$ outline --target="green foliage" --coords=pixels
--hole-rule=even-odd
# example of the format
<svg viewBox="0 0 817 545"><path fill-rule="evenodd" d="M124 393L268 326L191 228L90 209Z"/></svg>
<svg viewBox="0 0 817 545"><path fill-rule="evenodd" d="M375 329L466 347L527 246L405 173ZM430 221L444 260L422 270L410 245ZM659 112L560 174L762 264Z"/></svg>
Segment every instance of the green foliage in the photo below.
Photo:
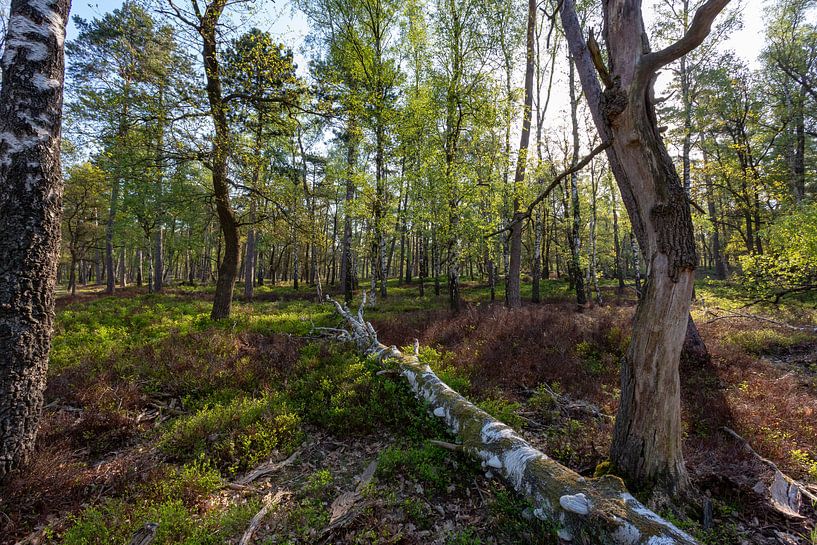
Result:
<svg viewBox="0 0 817 545"><path fill-rule="evenodd" d="M702 545L720 545L726 543L740 543L745 536L735 523L731 522L720 523L715 525L710 530L704 530L699 522L686 518L682 518L671 512L663 513L664 518L675 525L679 528L687 532L697 539ZM730 509L727 505L721 502L715 502L715 506L716 516L729 513Z"/></svg>
<svg viewBox="0 0 817 545"><path fill-rule="evenodd" d="M258 501L254 500L245 503L223 507L214 507L203 513L197 507L200 498L214 492L223 485L218 472L202 463L193 463L178 469L168 469L161 478L141 486L130 501L123 499L108 499L98 505L89 507L70 519L69 527L62 537L63 545L107 545L113 543L127 543L134 532L148 522L159 523L154 543L165 545L183 543L187 545L217 545L242 532L251 518L259 509Z"/></svg>
<svg viewBox="0 0 817 545"><path fill-rule="evenodd" d="M422 437L427 433L442 432L442 425L429 416L413 396L402 378L374 375L380 368L371 360L364 360L344 347L313 344L304 348L296 370L298 378L291 383L291 396L296 400L305 419L337 434L370 433L386 427L411 437Z"/></svg>
<svg viewBox="0 0 817 545"><path fill-rule="evenodd" d="M328 470L324 469L316 472L309 476L306 483L303 488L304 493L313 496L321 496L333 482L333 476Z"/></svg>
<svg viewBox="0 0 817 545"><path fill-rule="evenodd" d="M802 333L782 333L774 329L762 328L763 329L743 330L733 331L724 336L724 341L752 354L758 355L771 352L793 346L810 339L809 335Z"/></svg>
<svg viewBox="0 0 817 545"><path fill-rule="evenodd" d="M176 459L205 459L211 461L218 468L230 474L255 466L277 450L289 454L302 440L301 420L282 396L274 393L266 393L258 398L239 397L225 404L217 404L206 407L191 416L182 417L173 422L160 439L159 448Z"/></svg>
<svg viewBox="0 0 817 545"><path fill-rule="evenodd" d="M494 495L488 506L491 524L494 536L510 543L528 543L532 545L555 545L558 541L555 535L556 530L552 524L543 521L534 516L531 504L517 495L504 489L494 489Z"/></svg>
<svg viewBox="0 0 817 545"><path fill-rule="evenodd" d="M525 424L523 418L516 413L520 409L521 405L515 402L511 402L501 397L486 399L477 403L477 406L498 420L504 423L512 428L518 430Z"/></svg>
<svg viewBox="0 0 817 545"><path fill-rule="evenodd" d="M479 536L476 530L472 528L467 528L451 535L445 540L445 545L483 545L484 541Z"/></svg>
<svg viewBox="0 0 817 545"><path fill-rule="evenodd" d="M457 366L452 352L440 350L430 347L421 346L419 358L421 362L428 364L439 378L450 387L457 392L464 396L468 396L471 391L471 377L462 368Z"/></svg>
<svg viewBox="0 0 817 545"><path fill-rule="evenodd" d="M817 482L817 458L813 458L809 453L801 449L795 449L790 452L790 456L793 462L794 462L806 471L810 480Z"/></svg>
<svg viewBox="0 0 817 545"><path fill-rule="evenodd" d="M453 469L450 465L450 453L429 443L418 446L410 446L404 447L392 446L382 451L378 458L377 475L380 479L390 479L399 473L430 488L437 493L443 493L449 485L455 482Z"/></svg>
<svg viewBox="0 0 817 545"><path fill-rule="evenodd" d="M542 385L538 386L527 402L528 406L541 412L548 412L555 408L556 408L556 401L553 396L553 394L560 395L561 387L558 382L554 382L551 386Z"/></svg>
<svg viewBox="0 0 817 545"><path fill-rule="evenodd" d="M767 245L766 253L745 255L740 258L742 277L746 284L762 295L773 295L789 290L807 289L817 285L817 202L800 207L776 219L764 232Z"/></svg>
<svg viewBox="0 0 817 545"><path fill-rule="evenodd" d="M599 349L594 343L587 341L582 341L577 344L575 348L577 356L579 357L584 367L590 374L595 375L601 374L605 370L603 357Z"/></svg>
<svg viewBox="0 0 817 545"><path fill-rule="evenodd" d="M148 522L159 523L154 543L158 545L182 544L187 545L219 545L242 532L259 507L258 502L254 501L231 506L222 510L216 509L200 516L180 500L168 499L162 502L133 507L120 500L110 500L97 507L92 507L85 510L78 516L71 519L71 526L62 537L62 545L109 545L113 543L127 543L134 532Z"/></svg>

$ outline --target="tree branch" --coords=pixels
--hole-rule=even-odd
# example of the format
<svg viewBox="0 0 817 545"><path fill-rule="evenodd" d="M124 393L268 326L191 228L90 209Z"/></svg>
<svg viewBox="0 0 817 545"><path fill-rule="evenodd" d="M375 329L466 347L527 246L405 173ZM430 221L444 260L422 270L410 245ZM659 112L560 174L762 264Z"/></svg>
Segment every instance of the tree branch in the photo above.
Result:
<svg viewBox="0 0 817 545"><path fill-rule="evenodd" d="M553 189L554 189L568 176L580 170L589 163L597 155L608 148L612 145L612 141L608 141L600 144L595 148L585 157L574 166L569 169L562 172L529 204L525 212L517 215L514 218L508 225L485 236L486 239L506 231L510 231L515 225L530 217L535 207L545 199Z"/></svg>
<svg viewBox="0 0 817 545"><path fill-rule="evenodd" d="M707 0L695 13L691 24L684 36L664 49L642 55L639 65L639 71L646 76L647 81L650 75L660 68L682 57L700 45L710 33L711 25L715 18L726 6L730 0Z"/></svg>

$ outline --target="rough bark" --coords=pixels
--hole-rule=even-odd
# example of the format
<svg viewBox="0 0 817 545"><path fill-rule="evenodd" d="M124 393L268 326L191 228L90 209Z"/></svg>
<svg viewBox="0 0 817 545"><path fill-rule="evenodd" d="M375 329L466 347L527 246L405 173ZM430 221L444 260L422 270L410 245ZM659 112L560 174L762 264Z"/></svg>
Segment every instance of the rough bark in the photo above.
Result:
<svg viewBox="0 0 817 545"><path fill-rule="evenodd" d="M198 31L202 39L202 52L205 68L207 96L215 131L212 147L212 178L216 208L220 226L224 239L224 253L218 268L218 274L211 316L213 320L230 317L233 293L238 271L239 253L239 240L238 227L234 212L231 206L227 176L227 165L229 138L226 105L223 99L217 48L216 28L220 17L227 3L227 0L216 0L208 5L200 20Z"/></svg>
<svg viewBox="0 0 817 545"><path fill-rule="evenodd" d="M59 256L60 228L63 185L60 158L60 139L64 68L63 49L66 23L70 5L69 0L12 0L4 53L2 60L2 86L0 90L0 234L0 321L0 480L27 459L34 446L43 400L54 312L54 289Z"/></svg>
<svg viewBox="0 0 817 545"><path fill-rule="evenodd" d="M697 257L689 208L684 189L659 133L652 100L652 82L658 69L688 53L704 40L716 15L724 8L729 0L708 0L698 9L688 30L678 41L659 51L649 51L639 0L607 0L604 4L604 34L610 66L608 73L599 54L593 58L582 34L573 0L564 0L560 17L593 119L602 140L613 142L607 151L609 164L616 178L635 233L648 265L648 279L636 312L631 343L622 365L621 377L622 393L610 457L618 472L631 481L673 495L684 494L688 485L681 447L680 392L678 369L682 345L687 327ZM607 88L602 92L596 71L602 73Z"/></svg>
<svg viewBox="0 0 817 545"><path fill-rule="evenodd" d="M609 475L596 479L588 479L561 465L530 445L510 428L474 405L440 380L430 367L419 360L417 353L419 347L415 344L415 354L404 354L395 347L388 347L379 342L374 328L363 317L363 304L355 317L346 307L332 301L349 326L351 331L341 331L341 338L355 342L363 353L373 355L380 361L389 360L394 362L418 399L427 403L434 416L444 421L450 431L460 439L462 450L481 463L486 470L501 477L510 487L533 503L533 516L553 523L561 540L579 545L611 544L616 545L691 545L696 543L693 538L646 508L628 493L620 479Z"/></svg>

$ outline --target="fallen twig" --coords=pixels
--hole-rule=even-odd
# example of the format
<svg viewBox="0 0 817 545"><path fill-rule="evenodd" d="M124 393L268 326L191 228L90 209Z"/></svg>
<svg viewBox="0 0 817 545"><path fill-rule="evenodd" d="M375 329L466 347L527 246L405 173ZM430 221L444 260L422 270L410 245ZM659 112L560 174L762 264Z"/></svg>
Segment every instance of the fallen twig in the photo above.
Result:
<svg viewBox="0 0 817 545"><path fill-rule="evenodd" d="M802 484L782 472L774 462L762 456L752 448L748 441L731 428L724 426L720 429L742 444L745 449L756 459L774 471L771 485L767 486L765 492L768 495L769 503L773 509L789 517L799 519L805 518L800 512L803 495L813 502L817 502L817 497L813 494ZM758 493L765 491L756 486L754 490Z"/></svg>
<svg viewBox="0 0 817 545"><path fill-rule="evenodd" d="M262 476L275 472L292 463L300 453L302 449L299 448L283 461L275 462L267 462L253 469L243 477L230 484L236 484L240 486L245 486Z"/></svg>
<svg viewBox="0 0 817 545"><path fill-rule="evenodd" d="M321 534L321 541L328 539L332 532L348 524L355 519L362 509L363 505L359 503L363 489L371 482L377 467L377 461L375 458L366 468L362 474L358 476L358 483L355 490L345 492L336 498L332 503L330 507L330 521L328 525Z"/></svg>
<svg viewBox="0 0 817 545"><path fill-rule="evenodd" d="M813 326L797 326L765 317L757 315L742 313L731 313L719 316L710 311L715 317L704 323L709 324L726 319L733 319L737 318L748 319L770 323L778 326L797 331L803 331L813 333L817 333L817 327Z"/></svg>
<svg viewBox="0 0 817 545"><path fill-rule="evenodd" d="M264 498L264 504L257 514L252 518L248 527L245 531L240 540L238 545L249 545L254 534L257 530L263 520L272 508L276 506L289 492L281 490L278 490L273 497L268 495Z"/></svg>

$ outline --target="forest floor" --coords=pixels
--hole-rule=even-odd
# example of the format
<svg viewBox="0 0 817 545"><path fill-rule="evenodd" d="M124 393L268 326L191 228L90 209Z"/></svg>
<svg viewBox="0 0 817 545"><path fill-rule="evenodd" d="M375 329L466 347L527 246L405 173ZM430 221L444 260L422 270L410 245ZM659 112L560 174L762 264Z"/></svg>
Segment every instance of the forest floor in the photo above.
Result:
<svg viewBox="0 0 817 545"><path fill-rule="evenodd" d="M316 338L313 327L342 325L328 304L315 304L313 289L261 286L253 302L236 301L233 318L213 324L209 319L211 291L176 287L158 295L127 288L108 298L92 290L59 298L44 416L34 459L0 489L0 543L124 544L148 522L159 523L154 544L237 543L261 507L270 506L254 535L255 543L433 544L448 545L556 543L552 530L538 521L524 502L460 455L433 445L429 439L453 440L410 394L400 379L356 355L352 347ZM605 287L606 303L578 312L565 282L546 281L544 302L512 311L488 301L487 289L474 283L464 285L467 309L454 317L445 308L445 296L418 296L417 287L391 285L389 297L366 311L385 344L407 345L419 338L422 356L445 382L515 429L549 455L588 477L606 460L617 402L619 361L627 345L635 300ZM817 483L817 335L739 314L759 315L785 324L816 324L815 300L802 299L748 307L738 285L700 281L693 314L713 358L710 367L682 364L685 457L696 488L713 500L715 525L704 531L697 515L664 514L708 544L817 544L815 521L789 519L770 509L752 489L766 468L722 427L731 428L790 476L812 486ZM564 404L566 399L591 403L601 414Z"/></svg>

